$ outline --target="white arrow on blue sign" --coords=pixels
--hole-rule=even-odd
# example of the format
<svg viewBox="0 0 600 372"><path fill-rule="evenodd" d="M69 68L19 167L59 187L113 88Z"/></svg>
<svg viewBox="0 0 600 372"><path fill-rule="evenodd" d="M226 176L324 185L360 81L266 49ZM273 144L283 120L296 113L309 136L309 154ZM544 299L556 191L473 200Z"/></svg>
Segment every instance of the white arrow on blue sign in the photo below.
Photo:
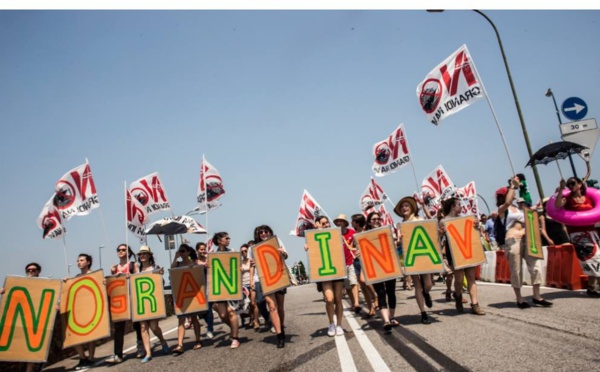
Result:
<svg viewBox="0 0 600 372"><path fill-rule="evenodd" d="M562 111L563 115L569 119L574 120L580 120L584 118L587 114L588 109L586 103L581 98L577 97L570 97L565 100L562 105Z"/></svg>

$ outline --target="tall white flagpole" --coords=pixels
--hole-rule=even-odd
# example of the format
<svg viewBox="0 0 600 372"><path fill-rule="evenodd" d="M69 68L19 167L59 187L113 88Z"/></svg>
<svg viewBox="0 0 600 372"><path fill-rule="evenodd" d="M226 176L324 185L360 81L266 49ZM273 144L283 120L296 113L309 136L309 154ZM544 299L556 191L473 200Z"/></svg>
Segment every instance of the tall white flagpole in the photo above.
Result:
<svg viewBox="0 0 600 372"><path fill-rule="evenodd" d="M498 130L504 146L511 169L513 177L516 174L510 153L502 130L497 117L494 109L489 98L489 96L485 88L482 80L475 65L473 58L472 57L470 61L473 66L473 70L474 70L479 82L480 83L485 97L491 110L493 116Z"/></svg>

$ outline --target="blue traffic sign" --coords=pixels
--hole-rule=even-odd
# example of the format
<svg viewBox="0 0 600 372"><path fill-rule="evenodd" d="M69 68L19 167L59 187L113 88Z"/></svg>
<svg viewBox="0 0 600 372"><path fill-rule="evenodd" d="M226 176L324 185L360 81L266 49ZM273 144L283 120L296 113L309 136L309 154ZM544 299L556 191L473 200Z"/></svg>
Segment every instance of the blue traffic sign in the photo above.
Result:
<svg viewBox="0 0 600 372"><path fill-rule="evenodd" d="M580 120L584 118L587 114L588 110L587 104L581 98L577 97L570 97L565 100L562 105L562 111L563 115L569 119L574 120Z"/></svg>

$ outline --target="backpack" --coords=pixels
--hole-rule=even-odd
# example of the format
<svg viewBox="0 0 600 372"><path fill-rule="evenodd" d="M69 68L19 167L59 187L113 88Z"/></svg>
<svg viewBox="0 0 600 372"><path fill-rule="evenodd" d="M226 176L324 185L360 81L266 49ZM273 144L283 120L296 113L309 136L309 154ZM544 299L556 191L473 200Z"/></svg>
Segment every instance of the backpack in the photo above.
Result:
<svg viewBox="0 0 600 372"><path fill-rule="evenodd" d="M508 214L508 209L505 213L504 221L501 220L499 216L498 216L494 222L493 230L495 239L498 245L501 246L505 244L506 230L506 222Z"/></svg>

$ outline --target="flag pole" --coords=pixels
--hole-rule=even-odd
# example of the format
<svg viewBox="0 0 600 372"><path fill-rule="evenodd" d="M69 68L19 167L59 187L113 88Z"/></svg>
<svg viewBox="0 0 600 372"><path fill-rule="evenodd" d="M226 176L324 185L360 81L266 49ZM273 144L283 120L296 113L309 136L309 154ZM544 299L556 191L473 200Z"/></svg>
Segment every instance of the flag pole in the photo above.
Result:
<svg viewBox="0 0 600 372"><path fill-rule="evenodd" d="M204 153L202 157L201 170L201 188L203 191L205 195L204 194L205 214L205 228L207 231L207 236L209 235L208 220L208 214L209 210L208 205L208 192L207 192L205 180L206 178L204 170L205 164L205 156ZM207 245L208 247L208 242Z"/></svg>
<svg viewBox="0 0 600 372"><path fill-rule="evenodd" d="M126 180L124 180L124 186L125 204L125 228L125 243L129 248L128 243L128 235L127 216L127 212L128 214L127 207L127 189Z"/></svg>
<svg viewBox="0 0 600 372"><path fill-rule="evenodd" d="M408 152L410 155L410 161L412 170L417 192L418 193L420 188L419 187L418 181L417 179L416 172L412 155L412 151L410 150L410 146L408 141L405 127L403 126L405 141L407 148Z"/></svg>
<svg viewBox="0 0 600 372"><path fill-rule="evenodd" d="M473 66L473 68L480 84L487 102L490 108L495 121L496 125L504 146L509 162L513 177L516 174L510 153L508 147L507 143L500 125L494 109L492 105L487 92L473 60L471 58L470 62Z"/></svg>
<svg viewBox="0 0 600 372"><path fill-rule="evenodd" d="M67 253L66 240L64 234L63 235L62 239L63 243L63 248L65 259L65 261L67 273L70 277L69 268Z"/></svg>

